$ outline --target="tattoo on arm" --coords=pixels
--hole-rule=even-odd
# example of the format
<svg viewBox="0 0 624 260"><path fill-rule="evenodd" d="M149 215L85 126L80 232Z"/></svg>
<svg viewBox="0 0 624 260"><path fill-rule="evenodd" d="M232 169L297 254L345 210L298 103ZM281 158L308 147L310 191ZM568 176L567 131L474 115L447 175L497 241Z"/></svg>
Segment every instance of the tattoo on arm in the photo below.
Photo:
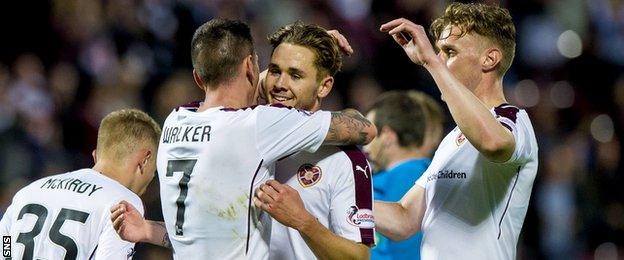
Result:
<svg viewBox="0 0 624 260"><path fill-rule="evenodd" d="M168 235L168 232L165 231L164 236L163 234L161 245L166 248L171 248L171 242ZM165 226L164 222L156 222L156 224L160 226L164 229L166 230L166 226Z"/></svg>
<svg viewBox="0 0 624 260"><path fill-rule="evenodd" d="M166 248L171 248L171 242L168 236L168 233L166 232L163 237L162 246Z"/></svg>
<svg viewBox="0 0 624 260"><path fill-rule="evenodd" d="M331 125L326 138L326 143L337 144L362 144L366 143L368 135L366 129L371 127L372 123L370 122L356 110L352 109L348 109L338 112L332 112L332 116Z"/></svg>

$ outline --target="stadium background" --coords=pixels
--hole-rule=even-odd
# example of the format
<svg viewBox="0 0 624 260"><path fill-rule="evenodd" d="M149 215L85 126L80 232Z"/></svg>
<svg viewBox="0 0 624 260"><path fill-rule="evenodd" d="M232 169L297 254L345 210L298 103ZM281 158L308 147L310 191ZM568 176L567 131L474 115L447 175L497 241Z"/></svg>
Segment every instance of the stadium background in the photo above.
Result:
<svg viewBox="0 0 624 260"><path fill-rule="evenodd" d="M346 58L343 70L338 76L333 93L323 105L327 109L354 107L364 112L381 91L393 89L415 89L424 91L439 99L439 92L426 72L409 61L389 36L378 31L380 24L396 17L405 17L428 27L433 18L442 12L447 1L405 0L226 0L220 1L180 0L48 0L0 1L0 200L2 211L7 207L13 194L26 183L44 176L92 165L90 154L95 145L98 122L105 114L117 108L134 107L144 109L161 122L174 106L203 97L191 80L189 47L193 30L212 17L240 18L248 22L253 30L261 67L266 66L271 51L265 37L280 26L299 19L339 30L349 39L356 52L352 57ZM518 249L518 259L624 259L624 200L622 150L624 115L624 0L512 0L500 2L511 11L518 33L516 59L505 79L505 91L511 102L527 109L535 127L540 149L540 166ZM144 196L148 218L161 219L156 178ZM169 259L169 251L139 244L136 259ZM454 127L449 116L446 128Z"/></svg>

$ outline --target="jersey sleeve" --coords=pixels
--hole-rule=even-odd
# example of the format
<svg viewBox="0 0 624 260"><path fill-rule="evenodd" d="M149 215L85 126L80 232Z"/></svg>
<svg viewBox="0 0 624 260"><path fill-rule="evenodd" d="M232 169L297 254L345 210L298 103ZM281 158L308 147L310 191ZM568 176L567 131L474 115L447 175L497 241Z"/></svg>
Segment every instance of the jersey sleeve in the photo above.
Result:
<svg viewBox="0 0 624 260"><path fill-rule="evenodd" d="M415 184L423 188L427 188L426 187L427 180L430 175L430 171L431 167L428 167L416 181ZM409 189L408 190L409 192Z"/></svg>
<svg viewBox="0 0 624 260"><path fill-rule="evenodd" d="M7 209L4 213L1 220L0 221L0 235L4 236L8 236L11 235L11 227L13 219L15 204L12 203Z"/></svg>
<svg viewBox="0 0 624 260"><path fill-rule="evenodd" d="M103 220L106 224L99 238L97 247L93 259L97 260L104 259L131 259L135 252L135 248L134 250L135 243L126 242L119 237L112 225L110 218L110 210L105 210L104 218ZM144 214L143 204L138 197L131 199L126 198L143 216ZM108 209L113 205L109 205Z"/></svg>
<svg viewBox="0 0 624 260"><path fill-rule="evenodd" d="M532 152L531 149L530 138L532 130L532 126L520 117L523 113L517 108L510 105L503 105L494 109L497 121L511 132L514 138L515 144L514 151L510 159L506 163L520 162L521 163L529 159Z"/></svg>
<svg viewBox="0 0 624 260"><path fill-rule="evenodd" d="M347 151L346 152L350 160L346 160L343 166L336 169L332 169L332 174L336 174L339 176L338 180L334 183L335 187L332 191L330 202L330 213L331 217L330 228L335 234L353 241L371 246L375 244L374 237L374 226L372 186L370 167L363 153L355 148L357 150Z"/></svg>
<svg viewBox="0 0 624 260"><path fill-rule="evenodd" d="M327 111L323 111L311 112L284 107L259 106L257 109L256 130L257 147L260 151L264 159L268 161L273 161L296 152L304 150L310 152L314 152L320 147L324 140L329 129L331 118L331 113Z"/></svg>

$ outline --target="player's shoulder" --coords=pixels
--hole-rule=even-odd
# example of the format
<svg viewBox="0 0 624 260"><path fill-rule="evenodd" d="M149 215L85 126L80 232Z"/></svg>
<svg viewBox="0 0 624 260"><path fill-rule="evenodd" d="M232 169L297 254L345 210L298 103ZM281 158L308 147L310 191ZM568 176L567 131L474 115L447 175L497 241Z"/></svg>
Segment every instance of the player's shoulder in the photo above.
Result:
<svg viewBox="0 0 624 260"><path fill-rule="evenodd" d="M314 112L302 109L295 108L290 106L288 106L281 104L277 103L275 104L254 106L254 110L258 114L262 114L264 117L266 114L283 115L295 115L295 114L303 116L323 115L324 114L329 113L328 111L320 110Z"/></svg>
<svg viewBox="0 0 624 260"><path fill-rule="evenodd" d="M101 189L102 192L94 192L92 197L101 203L108 204L113 204L123 199L131 202L134 204L140 204L140 197L135 193L117 181L94 170L90 169L82 169L82 170L74 172L72 176L79 177L95 186L93 189Z"/></svg>
<svg viewBox="0 0 624 260"><path fill-rule="evenodd" d="M521 110L521 109L517 107L507 103L503 103L503 104L493 108L495 114L497 118L499 117L503 117L509 120L514 123L516 123L518 115L518 114Z"/></svg>
<svg viewBox="0 0 624 260"><path fill-rule="evenodd" d="M353 163L362 163L366 164L367 163L367 159L365 153L358 147L354 145L349 145L347 146L337 146L337 148L344 157L345 155L345 159L348 160Z"/></svg>
<svg viewBox="0 0 624 260"><path fill-rule="evenodd" d="M366 156L364 152L356 146L321 146L316 152L312 153L304 152L298 153L295 157L295 159L300 160L313 161L317 162L321 164L329 164L333 167L337 167L336 164L341 164L350 165L356 162L366 162Z"/></svg>
<svg viewBox="0 0 624 260"><path fill-rule="evenodd" d="M52 180L60 179L64 179L68 178L74 174L74 171L69 171L71 172L67 172L43 177L32 182L21 189L16 193L16 196L21 194L30 192L33 190L38 189L43 185L48 182Z"/></svg>
<svg viewBox="0 0 624 260"><path fill-rule="evenodd" d="M344 178L344 177L359 179L362 177L365 179L370 179L372 174L371 173L371 168L369 164L365 154L361 149L356 146L350 145L352 146L336 146L337 152L329 157L327 157L334 161L332 162L339 167L344 174L339 175Z"/></svg>

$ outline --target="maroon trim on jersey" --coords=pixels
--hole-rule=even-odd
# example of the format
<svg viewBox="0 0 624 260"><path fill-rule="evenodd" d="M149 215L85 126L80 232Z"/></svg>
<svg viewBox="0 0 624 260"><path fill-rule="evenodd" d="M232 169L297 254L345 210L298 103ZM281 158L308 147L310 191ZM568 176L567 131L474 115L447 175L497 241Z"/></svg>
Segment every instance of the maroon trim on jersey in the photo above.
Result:
<svg viewBox="0 0 624 260"><path fill-rule="evenodd" d="M372 198L373 198L372 191L372 182L371 180L372 176L370 167L363 152L355 146L339 146L340 149L347 155L351 162L355 185L355 202L358 209L367 209L372 210L373 203ZM374 234L372 228L360 228L361 243L368 245L374 245Z"/></svg>
<svg viewBox="0 0 624 260"><path fill-rule="evenodd" d="M499 222L499 229L498 238L499 240L502 232L502 222L505 215L508 209L509 205L511 199L517 183L519 178L519 175L521 168L519 165L517 172L515 180L509 196L507 200L505 208L503 213Z"/></svg>
<svg viewBox="0 0 624 260"><path fill-rule="evenodd" d="M505 103L494 108L494 111L498 118L499 116L504 117L510 120L515 124L517 119L517 114L520 110L516 107ZM502 122L500 122L502 125L511 131L513 131L511 126L506 123Z"/></svg>
<svg viewBox="0 0 624 260"><path fill-rule="evenodd" d="M255 180L264 160L262 159L259 164L253 176L250 186L249 195L248 208L247 229L246 249L245 254L247 254L249 249L250 229L252 213L251 211L252 207L252 199L254 195L253 192L253 185L255 182Z"/></svg>
<svg viewBox="0 0 624 260"><path fill-rule="evenodd" d="M177 107L176 110L177 112L180 108L184 108L190 110L197 110L201 104L202 101L194 101L189 103L188 103Z"/></svg>
<svg viewBox="0 0 624 260"><path fill-rule="evenodd" d="M252 110L256 108L259 105L254 105L252 106L245 107L239 108L235 108L225 107L220 109L221 111L232 112L240 110L252 109Z"/></svg>
<svg viewBox="0 0 624 260"><path fill-rule="evenodd" d="M295 107L285 105L280 103L274 103L269 105L271 107L283 108L292 109Z"/></svg>
<svg viewBox="0 0 624 260"><path fill-rule="evenodd" d="M235 108L225 107L220 110L230 112L241 110L252 109L252 110L259 106L265 106L272 107L283 108L292 109L293 107L282 105L284 104L275 103L277 104L263 105L254 105L246 107L239 108Z"/></svg>
<svg viewBox="0 0 624 260"><path fill-rule="evenodd" d="M513 132L513 130L511 126L506 123L502 122L499 121L499 123L509 130L509 131Z"/></svg>

